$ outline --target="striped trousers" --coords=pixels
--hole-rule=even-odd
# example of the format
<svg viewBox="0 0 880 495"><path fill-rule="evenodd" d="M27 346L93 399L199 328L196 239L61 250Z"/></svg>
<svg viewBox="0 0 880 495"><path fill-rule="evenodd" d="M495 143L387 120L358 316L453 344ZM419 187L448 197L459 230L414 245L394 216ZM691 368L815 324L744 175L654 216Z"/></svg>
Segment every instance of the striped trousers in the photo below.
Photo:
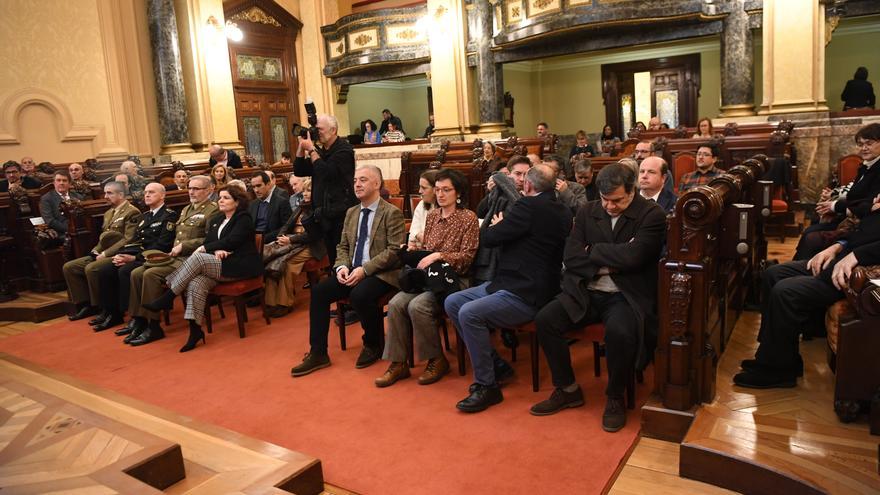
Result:
<svg viewBox="0 0 880 495"><path fill-rule="evenodd" d="M186 291L186 297L187 303L184 316L185 319L194 321L200 326L204 324L206 305L209 291L222 281L231 280L221 276L222 262L212 254L202 253L193 253L184 263L166 278L166 283L176 296Z"/></svg>

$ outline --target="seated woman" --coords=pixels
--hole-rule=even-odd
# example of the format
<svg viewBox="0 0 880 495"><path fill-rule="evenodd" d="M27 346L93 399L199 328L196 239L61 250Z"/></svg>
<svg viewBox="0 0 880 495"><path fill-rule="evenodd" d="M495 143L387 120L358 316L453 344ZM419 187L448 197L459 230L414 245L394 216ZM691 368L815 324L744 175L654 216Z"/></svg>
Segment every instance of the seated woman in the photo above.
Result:
<svg viewBox="0 0 880 495"><path fill-rule="evenodd" d="M375 123L372 120L368 119L362 123L362 129L364 140L364 144L376 144L380 143L381 139L380 135Z"/></svg>
<svg viewBox="0 0 880 495"><path fill-rule="evenodd" d="M614 154L616 146L620 143L620 139L615 135L611 126L606 124L603 128L601 136L598 143L600 153L604 156L610 156Z"/></svg>
<svg viewBox="0 0 880 495"><path fill-rule="evenodd" d="M229 173L227 167L221 164L216 164L211 170L211 178L216 190L218 190L222 187L227 185L227 184L232 178Z"/></svg>
<svg viewBox="0 0 880 495"><path fill-rule="evenodd" d="M314 216L311 200L311 177L301 178L302 197L301 201L279 233L277 240L264 248L264 261L266 265L265 290L265 303L271 317L276 318L289 314L294 304L296 279L309 259L322 259L326 254L322 231Z"/></svg>
<svg viewBox="0 0 880 495"><path fill-rule="evenodd" d="M708 139L712 138L713 134L713 127L712 123L710 119L706 117L699 119L697 126L697 133L692 136L693 139Z"/></svg>
<svg viewBox="0 0 880 495"><path fill-rule="evenodd" d="M505 163L502 159L496 157L496 146L490 140L484 141L482 146L483 154L480 164L487 173L490 174L495 172L504 167Z"/></svg>
<svg viewBox="0 0 880 495"><path fill-rule="evenodd" d="M190 333L186 344L179 351L187 352L195 348L199 340L206 341L201 326L204 320L207 297L210 290L221 282L258 276L263 273L263 263L255 244L255 229L253 221L247 210L249 200L245 190L234 186L226 186L220 189L218 204L220 212L208 221L209 228L203 244L177 269L166 278L169 289L157 299L142 306L153 311L172 309L175 297L185 291L187 295L184 318L189 321Z"/></svg>
<svg viewBox="0 0 880 495"><path fill-rule="evenodd" d="M393 122L389 122L388 126L388 130L382 137L382 143L397 142L402 142L406 140L405 136L403 132L397 129L397 126Z"/></svg>
<svg viewBox="0 0 880 495"><path fill-rule="evenodd" d="M415 246L416 249L421 249L423 244L423 234L425 227L427 216L435 205L436 201L434 190L438 170L427 170L421 174L419 182L419 192L421 199L418 205L414 208L409 234L409 244Z"/></svg>
<svg viewBox="0 0 880 495"><path fill-rule="evenodd" d="M425 385L437 382L449 371L449 364L442 349L437 324L442 311L442 303L434 291L424 290L417 293L399 292L390 300L388 308L388 332L383 358L392 362L387 371L375 382L378 387L390 386L398 380L410 376L407 360L411 346L410 334L412 334L420 359L428 361L425 370L419 378L419 383ZM467 179L457 170L441 169L436 175L435 190L438 206L428 213L424 235L424 251L431 252L420 259L416 268L421 270L442 269L439 262L447 264L460 278L467 273L478 248L479 238L479 228L476 216L473 212L463 207L461 198L467 188ZM461 289L460 284L453 282L454 287L444 287L442 291L448 293Z"/></svg>

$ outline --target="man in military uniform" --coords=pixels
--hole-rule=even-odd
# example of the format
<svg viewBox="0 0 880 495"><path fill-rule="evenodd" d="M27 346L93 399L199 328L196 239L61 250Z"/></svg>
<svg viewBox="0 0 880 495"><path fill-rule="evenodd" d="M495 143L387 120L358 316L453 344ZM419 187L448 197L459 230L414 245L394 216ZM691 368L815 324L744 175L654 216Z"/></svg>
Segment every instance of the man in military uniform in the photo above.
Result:
<svg viewBox="0 0 880 495"><path fill-rule="evenodd" d="M129 333L124 342L133 345L142 345L164 337L164 333L159 323L159 313L142 307L142 301L153 301L165 292L165 278L178 268L192 252L203 244L208 228L208 220L219 212L217 205L209 199L215 190L209 176L198 175L189 179L188 190L191 203L182 212L176 225L173 245L167 258L161 261L151 261L150 256L158 251L143 253L147 258L146 263L131 273L131 287L128 307L133 318L125 328L116 333L121 334Z"/></svg>
<svg viewBox="0 0 880 495"><path fill-rule="evenodd" d="M178 213L167 208L164 203L166 189L160 183L152 182L145 187L144 200L149 211L144 214L131 243L123 247L112 259L112 264L105 264L98 271L99 287L103 312L108 315L94 326L94 332L102 331L123 323L123 316L128 307L129 299L130 277L131 271L145 263L142 254L145 250L155 249L164 252L171 249L175 233L175 224L178 218Z"/></svg>
<svg viewBox="0 0 880 495"><path fill-rule="evenodd" d="M112 263L111 259L122 247L131 242L142 217L140 211L125 199L124 186L117 182L110 182L104 186L104 194L111 207L104 215L102 231L98 243L89 255L64 263L63 272L71 300L77 307L77 312L69 319L78 320L96 314L100 303L99 283L97 273L101 267ZM96 324L98 317L89 323ZM100 319L107 319L105 313Z"/></svg>

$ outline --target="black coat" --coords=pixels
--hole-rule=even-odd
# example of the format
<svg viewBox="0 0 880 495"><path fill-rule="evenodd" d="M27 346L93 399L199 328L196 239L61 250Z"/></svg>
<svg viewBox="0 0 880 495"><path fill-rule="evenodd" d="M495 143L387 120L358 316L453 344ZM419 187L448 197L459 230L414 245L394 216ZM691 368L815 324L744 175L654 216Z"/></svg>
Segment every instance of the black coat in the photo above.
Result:
<svg viewBox="0 0 880 495"><path fill-rule="evenodd" d="M869 169L863 165L859 167L857 175L853 185L848 192L845 199L838 199L835 204L834 208L836 213L844 214L848 208L855 215L860 218L868 214L874 199L880 192L880 160L877 160Z"/></svg>
<svg viewBox="0 0 880 495"><path fill-rule="evenodd" d="M228 250L231 254L222 260L222 276L230 278L247 278L259 276L263 273L262 255L257 251L255 241L255 230L252 218L247 211L239 211L234 214L218 237L219 228L225 218L225 214L221 212L211 218L205 240L204 247L207 253L213 253L218 250Z"/></svg>
<svg viewBox="0 0 880 495"><path fill-rule="evenodd" d="M68 220L63 214L60 206L63 201L62 196L53 189L42 196L40 200L40 213L45 223L51 228L60 233L66 233L68 228ZM69 191L69 195L71 199L81 200L84 198L75 191Z"/></svg>
<svg viewBox="0 0 880 495"><path fill-rule="evenodd" d="M292 211L290 206L289 195L279 187L275 187L270 198L267 215L267 225L263 232L263 243L267 244L276 240L280 229L286 222L290 216ZM248 210L255 224L257 220L257 212L261 200L255 200L250 202Z"/></svg>
<svg viewBox="0 0 880 495"><path fill-rule="evenodd" d="M23 188L28 189L38 189L42 187L42 183L38 180L32 177L28 176L21 176L21 184ZM7 179L2 179L0 182L0 192L8 192L9 188L9 183Z"/></svg>
<svg viewBox="0 0 880 495"><path fill-rule="evenodd" d="M243 167L240 156L237 153L230 149L227 149L227 161L226 166L229 168L239 169ZM218 163L214 158L209 158L209 166L212 167Z"/></svg>
<svg viewBox="0 0 880 495"><path fill-rule="evenodd" d="M661 192L656 202L664 209L666 213L672 213L675 207L677 200L677 196L673 193L664 188Z"/></svg>
<svg viewBox="0 0 880 495"><path fill-rule="evenodd" d="M572 215L570 209L557 200L554 190L518 199L505 214L501 222L484 230L480 240L481 246L490 248L499 247L501 251L496 274L487 289L490 294L503 289L512 292L538 310L559 293L563 248L566 238L571 230ZM485 222L492 221L488 217Z"/></svg>
<svg viewBox="0 0 880 495"><path fill-rule="evenodd" d="M358 203L353 191L354 173L355 166L354 149L348 141L338 137L331 147L325 150L318 149L319 158L313 163L310 158L302 157L296 157L294 164L294 173L298 176L312 176L312 196L317 220L322 223L325 230L329 229L331 225L341 225L348 209Z"/></svg>
<svg viewBox="0 0 880 495"><path fill-rule="evenodd" d="M138 226L131 243L124 246L117 253L126 254L134 255L139 261L143 261L142 252L148 250L157 250L168 253L172 248L176 233L176 224L179 218L179 212L164 205L153 214L149 211L145 212Z"/></svg>
<svg viewBox="0 0 880 495"><path fill-rule="evenodd" d="M578 211L573 230L566 243L564 256L565 270L562 279L562 293L557 297L573 322L580 321L587 316L589 310L588 283L593 280L602 266L612 269L611 278L624 296L641 323L640 342L636 366L644 367L647 355L644 351L645 333L649 332L652 337L656 336L657 320L657 267L666 234L666 214L660 206L636 193L631 204L619 217L613 231L611 227L611 218L603 208L600 201L590 202Z"/></svg>
<svg viewBox="0 0 880 495"><path fill-rule="evenodd" d="M851 108L861 108L868 107L873 108L875 105L875 96L871 83L865 80L852 79L848 81L840 97L844 102L844 110Z"/></svg>

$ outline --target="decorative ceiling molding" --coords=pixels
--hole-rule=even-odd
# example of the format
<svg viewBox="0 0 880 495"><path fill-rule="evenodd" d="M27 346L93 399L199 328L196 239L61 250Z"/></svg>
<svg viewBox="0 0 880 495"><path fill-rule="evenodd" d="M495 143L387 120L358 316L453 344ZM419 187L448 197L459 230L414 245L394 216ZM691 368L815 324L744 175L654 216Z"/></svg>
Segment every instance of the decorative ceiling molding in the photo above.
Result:
<svg viewBox="0 0 880 495"><path fill-rule="evenodd" d="M400 90L420 88L426 88L430 86L430 84L427 78L417 79L409 81L391 80L370 82L366 83L358 84L358 87L363 88Z"/></svg>
<svg viewBox="0 0 880 495"><path fill-rule="evenodd" d="M258 7L254 6L249 9L235 14L229 20L238 21L246 21L254 23L258 23L278 27L282 27L282 25L274 18Z"/></svg>

